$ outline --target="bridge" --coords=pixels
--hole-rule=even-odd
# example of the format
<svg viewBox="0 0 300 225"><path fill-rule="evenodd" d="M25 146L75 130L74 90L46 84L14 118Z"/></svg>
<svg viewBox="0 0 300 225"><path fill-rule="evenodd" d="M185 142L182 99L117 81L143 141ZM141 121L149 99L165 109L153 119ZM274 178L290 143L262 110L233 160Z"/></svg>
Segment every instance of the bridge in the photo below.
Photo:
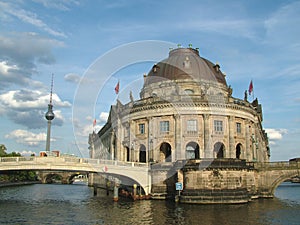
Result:
<svg viewBox="0 0 300 225"><path fill-rule="evenodd" d="M78 172L87 173L97 173L112 179L117 178L118 181L126 185L130 183L131 185L136 184L141 187L142 187L146 195L151 194L152 184L152 171L155 166L162 166L165 164L154 164L152 167L146 163L128 162L109 160L92 159L88 158L66 157L2 157L0 160L0 171L18 171L22 170L41 171L57 171L74 172L75 176ZM287 162L273 162L265 163L251 162L247 163L247 168L254 172L253 180L251 177L250 181L246 181L248 187L253 187L249 195L261 197L273 197L275 189L279 184L288 179L296 176L300 176L300 161L291 161ZM166 163L164 170L173 171L174 174L181 169L176 167L176 163ZM214 170L222 169L225 166L211 165ZM225 169L230 169L230 165L227 165ZM158 179L155 175L153 179ZM199 171L206 168L200 168Z"/></svg>
<svg viewBox="0 0 300 225"><path fill-rule="evenodd" d="M103 160L86 158L68 157L2 157L0 160L0 171L18 171L22 170L41 171L57 171L74 172L75 176L78 172L91 173L99 173L105 176L109 176L119 178L120 183L122 179L126 182L125 178L134 182L138 185L142 187L147 195L151 192L151 176L149 173L148 164L144 163L128 162L124 162L108 160Z"/></svg>
<svg viewBox="0 0 300 225"><path fill-rule="evenodd" d="M278 185L286 180L296 176L300 177L300 161L289 161L287 162L283 161L285 162L281 162L259 163L254 163L254 169L258 171L259 177L257 186L258 188L257 192L260 194L260 197L272 197L274 196L274 192Z"/></svg>

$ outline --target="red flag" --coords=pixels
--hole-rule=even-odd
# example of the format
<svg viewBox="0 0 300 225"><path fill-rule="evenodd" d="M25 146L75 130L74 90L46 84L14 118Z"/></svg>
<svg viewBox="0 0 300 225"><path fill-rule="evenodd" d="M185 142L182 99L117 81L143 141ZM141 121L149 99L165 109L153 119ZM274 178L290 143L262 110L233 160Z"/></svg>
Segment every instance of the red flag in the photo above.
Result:
<svg viewBox="0 0 300 225"><path fill-rule="evenodd" d="M250 81L248 92L250 96L253 91L253 84L251 79L251 83Z"/></svg>
<svg viewBox="0 0 300 225"><path fill-rule="evenodd" d="M93 126L96 126L96 119L94 119L93 124Z"/></svg>
<svg viewBox="0 0 300 225"><path fill-rule="evenodd" d="M117 84L115 87L115 93L118 94L119 92L119 80Z"/></svg>

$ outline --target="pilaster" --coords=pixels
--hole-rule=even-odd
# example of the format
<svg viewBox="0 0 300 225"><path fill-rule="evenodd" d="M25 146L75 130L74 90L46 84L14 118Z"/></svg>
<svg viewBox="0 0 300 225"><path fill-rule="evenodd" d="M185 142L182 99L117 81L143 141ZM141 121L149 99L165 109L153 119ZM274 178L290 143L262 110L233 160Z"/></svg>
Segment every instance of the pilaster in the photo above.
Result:
<svg viewBox="0 0 300 225"><path fill-rule="evenodd" d="M210 128L209 123L210 115L206 114L203 114L204 126L204 157L207 158L211 158L213 157L212 150L210 148L211 137L210 134Z"/></svg>
<svg viewBox="0 0 300 225"><path fill-rule="evenodd" d="M248 120L246 120L245 123L245 134L246 150L245 148L247 159L248 161L252 161L252 157L251 142L250 128L250 124Z"/></svg>
<svg viewBox="0 0 300 225"><path fill-rule="evenodd" d="M172 161L174 161L185 158L184 157L182 152L184 150L181 148L182 138L182 131L181 116L177 114L175 116L174 114L175 122L175 160Z"/></svg>
<svg viewBox="0 0 300 225"><path fill-rule="evenodd" d="M229 153L228 157L233 158L235 158L235 145L234 132L235 134L234 130L235 126L234 120L235 122L235 117L233 116L229 116L229 124L228 122L229 126Z"/></svg>

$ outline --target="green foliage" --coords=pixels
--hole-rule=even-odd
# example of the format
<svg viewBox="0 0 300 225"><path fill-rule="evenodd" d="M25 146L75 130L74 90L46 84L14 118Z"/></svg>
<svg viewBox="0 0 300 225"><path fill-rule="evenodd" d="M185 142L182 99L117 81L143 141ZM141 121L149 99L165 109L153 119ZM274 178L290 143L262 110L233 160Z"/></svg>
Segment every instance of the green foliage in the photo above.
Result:
<svg viewBox="0 0 300 225"><path fill-rule="evenodd" d="M32 171L9 171L11 172L1 173L0 176L0 182L13 182L32 181L36 181L37 179L37 177L36 172ZM4 144L0 144L0 157L19 157L22 155L19 153L14 152L8 153L6 151L7 149Z"/></svg>
<svg viewBox="0 0 300 225"><path fill-rule="evenodd" d="M12 152L13 153L8 153L4 156L7 157L19 157L22 155L20 153Z"/></svg>
<svg viewBox="0 0 300 225"><path fill-rule="evenodd" d="M6 155L7 154L6 151L7 149L5 145L4 144L0 144L0 157L2 157Z"/></svg>
<svg viewBox="0 0 300 225"><path fill-rule="evenodd" d="M32 181L37 181L37 177L36 172L32 171L11 171L6 173L0 174L0 182L15 182Z"/></svg>

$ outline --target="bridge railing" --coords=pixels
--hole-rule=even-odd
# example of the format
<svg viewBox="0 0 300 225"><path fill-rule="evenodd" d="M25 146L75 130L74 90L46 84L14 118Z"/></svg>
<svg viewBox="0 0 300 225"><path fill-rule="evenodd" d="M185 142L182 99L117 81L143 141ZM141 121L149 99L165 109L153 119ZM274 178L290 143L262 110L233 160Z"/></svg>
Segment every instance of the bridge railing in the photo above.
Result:
<svg viewBox="0 0 300 225"><path fill-rule="evenodd" d="M289 168L290 169L300 169L300 162L295 162L281 161L279 162L272 162L258 163L254 163L254 168L256 169L273 170L277 170Z"/></svg>
<svg viewBox="0 0 300 225"><path fill-rule="evenodd" d="M0 162L14 162L29 161L34 161L36 157L0 157Z"/></svg>
<svg viewBox="0 0 300 225"><path fill-rule="evenodd" d="M30 162L35 163L33 162L45 163L49 163L53 162L53 163L57 162L62 163L77 163L82 164L82 163L94 165L112 165L128 167L148 167L148 163L130 162L126 162L114 160L104 160L87 158L67 157L0 157L0 163L13 163Z"/></svg>

